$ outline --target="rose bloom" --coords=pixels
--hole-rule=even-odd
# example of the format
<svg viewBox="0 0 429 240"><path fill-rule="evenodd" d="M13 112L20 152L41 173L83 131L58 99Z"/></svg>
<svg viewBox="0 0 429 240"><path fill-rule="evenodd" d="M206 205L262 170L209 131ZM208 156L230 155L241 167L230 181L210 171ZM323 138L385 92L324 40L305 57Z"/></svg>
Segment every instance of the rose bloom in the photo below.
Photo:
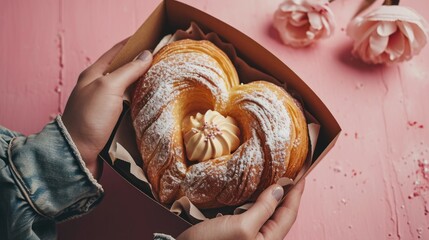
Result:
<svg viewBox="0 0 429 240"><path fill-rule="evenodd" d="M393 6L383 6L362 17L358 16L350 22L347 29L347 33L354 41L353 54L361 58L364 62L377 64L382 63L388 63L399 62L411 59L414 55L418 54L425 45L428 37L428 28L424 18L408 7Z"/></svg>
<svg viewBox="0 0 429 240"><path fill-rule="evenodd" d="M321 38L329 37L334 32L335 24L333 14L328 6L329 4L328 0L285 0L278 8L274 15L273 25L278 31L282 40L286 45L290 45L294 47L304 47L309 45Z"/></svg>

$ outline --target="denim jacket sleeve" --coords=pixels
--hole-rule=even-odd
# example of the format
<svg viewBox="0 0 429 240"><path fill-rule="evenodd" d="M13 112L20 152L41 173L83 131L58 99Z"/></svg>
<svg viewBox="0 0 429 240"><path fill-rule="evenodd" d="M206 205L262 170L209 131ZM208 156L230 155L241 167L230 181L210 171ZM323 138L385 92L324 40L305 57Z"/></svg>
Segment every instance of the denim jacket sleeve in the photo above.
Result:
<svg viewBox="0 0 429 240"><path fill-rule="evenodd" d="M80 216L91 210L101 200L104 191L85 166L76 147L61 120L59 115L55 120L47 125L40 133L26 137L22 135L8 130L0 126L0 239L56 239L55 223Z"/></svg>

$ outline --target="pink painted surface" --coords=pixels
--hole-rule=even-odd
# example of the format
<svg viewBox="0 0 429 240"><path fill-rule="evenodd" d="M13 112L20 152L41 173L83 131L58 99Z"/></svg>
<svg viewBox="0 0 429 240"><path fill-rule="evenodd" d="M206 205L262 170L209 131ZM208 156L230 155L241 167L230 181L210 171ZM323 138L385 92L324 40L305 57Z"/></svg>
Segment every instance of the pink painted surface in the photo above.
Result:
<svg viewBox="0 0 429 240"><path fill-rule="evenodd" d="M429 110L426 104L429 100L429 46L411 61L391 66L366 66L350 56L351 42L344 30L359 1L337 0L331 5L337 19L337 29L332 37L306 49L295 49L283 46L271 26L271 18L280 1L243 0L231 1L186 0L185 2L209 13L242 31L271 51L288 65L315 91L337 118L343 130L336 146L316 169L309 175L298 219L286 239L429 239L429 180L424 171L423 160L429 160ZM52 0L42 1L2 1L0 12L0 124L27 134L37 132L56 114L62 110L80 72L115 43L133 33L160 1L131 0L115 1L70 1ZM112 239L122 238L131 239L150 238L150 232L155 231L177 234L168 223L158 223L159 216L151 216L151 206L132 188L127 185L106 166L102 181L107 195L99 208L80 219L61 224L59 230L60 239ZM429 21L428 2L404 0L400 4L415 8ZM140 211L134 211L134 205L140 205Z"/></svg>

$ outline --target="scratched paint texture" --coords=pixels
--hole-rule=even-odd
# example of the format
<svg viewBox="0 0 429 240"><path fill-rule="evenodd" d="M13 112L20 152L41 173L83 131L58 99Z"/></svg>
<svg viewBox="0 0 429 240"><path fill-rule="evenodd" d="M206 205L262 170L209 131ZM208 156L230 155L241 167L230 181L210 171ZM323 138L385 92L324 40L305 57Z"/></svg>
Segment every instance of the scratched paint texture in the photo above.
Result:
<svg viewBox="0 0 429 240"><path fill-rule="evenodd" d="M351 40L346 36L345 27L360 2L353 0L336 0L331 6L336 16L337 29L332 37L306 49L295 49L283 46L271 25L271 18L280 1L245 0L229 1L185 0L188 4L205 11L242 31L260 43L291 67L322 99L338 120L343 130L336 146L309 176L297 221L286 239L429 239L429 179L426 162L429 158L429 94L429 46L425 48L420 55L408 62L390 66L368 66L350 56ZM115 43L132 34L160 1L117 0L77 1L48 0L34 1L1 0L0 13L0 124L27 134L38 132L52 117L61 112L80 72ZM160 227L156 216L145 216L145 210L150 208L136 190L124 184L117 174L106 167L101 181L106 191L106 197L100 207L83 218L61 224L59 228L60 239L116 239L148 239L153 229L173 234L178 234L169 226ZM417 9L425 18L429 20L428 1L403 0L400 4ZM135 205L140 205L140 211L133 210Z"/></svg>

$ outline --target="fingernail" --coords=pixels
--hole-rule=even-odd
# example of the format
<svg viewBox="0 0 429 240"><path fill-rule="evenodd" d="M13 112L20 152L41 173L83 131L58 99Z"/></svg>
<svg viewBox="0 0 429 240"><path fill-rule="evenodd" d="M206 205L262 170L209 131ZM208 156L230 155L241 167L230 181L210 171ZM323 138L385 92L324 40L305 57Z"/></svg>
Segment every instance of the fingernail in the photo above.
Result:
<svg viewBox="0 0 429 240"><path fill-rule="evenodd" d="M152 55L150 51L146 50L142 52L138 57L139 60L144 61L148 60L151 56Z"/></svg>
<svg viewBox="0 0 429 240"><path fill-rule="evenodd" d="M279 186L275 188L272 193L273 196L277 201L278 202L282 199L284 192L283 188Z"/></svg>

